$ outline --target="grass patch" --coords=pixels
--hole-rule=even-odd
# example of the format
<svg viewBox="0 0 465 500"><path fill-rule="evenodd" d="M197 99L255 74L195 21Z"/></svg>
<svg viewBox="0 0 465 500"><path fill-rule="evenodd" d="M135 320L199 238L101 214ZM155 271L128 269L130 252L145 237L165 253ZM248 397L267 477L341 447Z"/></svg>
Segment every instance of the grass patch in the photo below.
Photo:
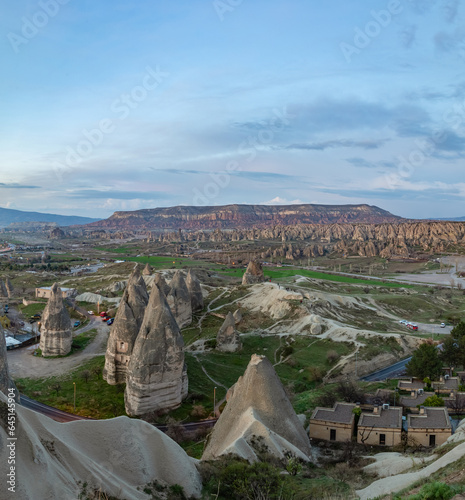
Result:
<svg viewBox="0 0 465 500"><path fill-rule="evenodd" d="M124 398L124 385L111 386L102 377L101 372L104 365L105 356L101 355L94 358L70 373L54 377L36 379L20 378L15 381L19 390L27 396L43 403L60 409L64 411L98 419L112 418L121 415L125 415ZM76 411L73 410L74 386L72 382L76 382ZM84 371L90 371L90 377L87 382L81 377Z"/></svg>

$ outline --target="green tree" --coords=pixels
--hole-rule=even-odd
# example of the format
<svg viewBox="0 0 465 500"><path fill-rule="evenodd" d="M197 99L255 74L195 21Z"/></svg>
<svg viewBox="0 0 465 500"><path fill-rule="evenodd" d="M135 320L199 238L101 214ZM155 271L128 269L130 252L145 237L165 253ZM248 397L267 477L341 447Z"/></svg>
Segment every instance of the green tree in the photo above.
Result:
<svg viewBox="0 0 465 500"><path fill-rule="evenodd" d="M414 351L412 358L406 366L408 375L418 378L422 380L426 377L428 377L434 380L438 378L442 370L442 362L438 355L438 351L434 345L427 343L423 343L418 349Z"/></svg>
<svg viewBox="0 0 465 500"><path fill-rule="evenodd" d="M451 331L451 336L456 339L461 339L459 338L465 337L465 322L461 320Z"/></svg>
<svg viewBox="0 0 465 500"><path fill-rule="evenodd" d="M429 407L443 407L444 405L444 399L435 394L425 399L422 406ZM418 408L422 405L417 405Z"/></svg>
<svg viewBox="0 0 465 500"><path fill-rule="evenodd" d="M443 363L452 368L458 365L460 360L460 354L458 348L458 344L455 338L451 335L448 335L443 342L443 347L441 352L439 356Z"/></svg>

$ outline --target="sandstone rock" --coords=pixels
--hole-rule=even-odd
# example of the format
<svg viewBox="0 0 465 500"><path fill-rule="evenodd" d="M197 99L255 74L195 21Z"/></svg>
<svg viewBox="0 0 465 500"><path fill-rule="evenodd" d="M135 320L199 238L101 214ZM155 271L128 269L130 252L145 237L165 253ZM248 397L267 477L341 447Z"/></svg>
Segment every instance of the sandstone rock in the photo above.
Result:
<svg viewBox="0 0 465 500"><path fill-rule="evenodd" d="M16 401L20 402L19 401L19 393L9 375L6 344L5 337L2 325L0 323L0 392L2 392L6 395L10 394L9 393L8 389L13 389L14 391Z"/></svg>
<svg viewBox="0 0 465 500"><path fill-rule="evenodd" d="M191 297L191 304L193 312L201 311L204 306L203 295L200 282L194 273L190 269L187 276L186 282L187 288Z"/></svg>
<svg viewBox="0 0 465 500"><path fill-rule="evenodd" d="M134 346L133 353L129 362L125 395L126 412L130 415L139 415L158 410L170 410L178 407L187 393L187 372L184 360L184 342L178 326L163 294L155 285L152 289L141 327Z"/></svg>
<svg viewBox="0 0 465 500"><path fill-rule="evenodd" d="M64 231L61 229L57 227L57 228L52 229L49 234L50 239L60 239L65 237L66 236Z"/></svg>
<svg viewBox="0 0 465 500"><path fill-rule="evenodd" d="M152 268L149 263L147 263L144 269L142 274L145 275L151 275L153 271L152 272Z"/></svg>
<svg viewBox="0 0 465 500"><path fill-rule="evenodd" d="M191 297L187 288L187 286L183 276L180 270L177 270L170 283L170 291L166 298L169 306L180 329L187 326L192 322L192 312Z"/></svg>
<svg viewBox="0 0 465 500"><path fill-rule="evenodd" d="M264 282L265 280L261 263L253 260L249 262L246 271L243 276L242 283L243 285L259 283Z"/></svg>
<svg viewBox="0 0 465 500"><path fill-rule="evenodd" d="M229 312L226 318L217 335L217 349L224 352L235 352L241 349L242 346L239 335L235 328L235 320L233 314Z"/></svg>
<svg viewBox="0 0 465 500"><path fill-rule="evenodd" d="M242 314L240 310L241 309L237 309L233 314L233 315L235 322L236 325L240 323L242 320Z"/></svg>
<svg viewBox="0 0 465 500"><path fill-rule="evenodd" d="M9 298L13 297L14 293L14 289L12 284L9 278L6 278L5 282L6 290L7 288L7 293Z"/></svg>
<svg viewBox="0 0 465 500"><path fill-rule="evenodd" d="M111 292L116 293L122 290L124 290L127 284L126 281L117 281L110 286L109 289Z"/></svg>
<svg viewBox="0 0 465 500"><path fill-rule="evenodd" d="M243 376L239 378L225 408L213 430L201 460L212 460L228 454L237 455L250 461L255 461L259 458L253 444L259 442L261 448L266 447L270 453L282 458L289 452L303 459L308 462L311 451L309 439L296 414L272 365L266 357L253 355L249 364Z"/></svg>
<svg viewBox="0 0 465 500"><path fill-rule="evenodd" d="M45 308L42 317L41 325L40 348L44 357L51 356L65 355L70 352L72 343L72 334L70 317L64 304L60 287L55 283L51 289L51 295Z"/></svg>
<svg viewBox="0 0 465 500"><path fill-rule="evenodd" d="M8 298L8 293L7 289L3 280L0 280L0 298Z"/></svg>
<svg viewBox="0 0 465 500"><path fill-rule="evenodd" d="M125 417L93 421L83 420L70 422L65 424L56 422L48 417L18 405L16 409L17 415L16 468L16 491L10 495L5 490L0 495L1 499L28 500L63 500L83 498L105 498L139 500L148 500L154 497L143 492L144 486L155 481L167 487L177 484L183 487L186 497L200 498L202 487L201 478L196 468L194 459L190 458L182 448L165 434L142 420ZM10 466L6 460L7 428L4 420L0 418L0 474L5 479ZM3 413L6 402L5 396L0 393L0 407ZM85 482L87 494L83 494ZM94 491L101 492L94 496Z"/></svg>
<svg viewBox="0 0 465 500"><path fill-rule="evenodd" d="M103 378L111 385L122 383L126 381L127 368L131 357L134 345L142 323L146 307L149 299L144 280L141 276L139 267L136 267L129 279L114 320L108 340L103 373Z"/></svg>
<svg viewBox="0 0 465 500"><path fill-rule="evenodd" d="M153 281L152 285L157 285L160 290L164 293L165 297L167 297L170 291L170 287L166 282L166 281L161 273L156 273Z"/></svg>

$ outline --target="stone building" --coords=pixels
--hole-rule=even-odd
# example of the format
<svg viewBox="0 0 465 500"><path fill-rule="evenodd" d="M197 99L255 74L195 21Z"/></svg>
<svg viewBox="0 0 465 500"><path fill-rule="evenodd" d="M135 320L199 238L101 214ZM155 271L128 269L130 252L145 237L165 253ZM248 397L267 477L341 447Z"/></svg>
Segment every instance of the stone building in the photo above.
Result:
<svg viewBox="0 0 465 500"><path fill-rule="evenodd" d="M442 444L451 436L452 432L451 425L448 412L446 408L441 408L421 407L419 414L408 414L408 435L421 445L427 447L437 446Z"/></svg>
<svg viewBox="0 0 465 500"><path fill-rule="evenodd" d="M326 408L318 407L314 410L310 420L309 433L311 439L319 439L329 441L333 441L342 442L351 441L354 431L355 416L353 412L357 405L350 403L338 402L331 408Z"/></svg>
<svg viewBox="0 0 465 500"><path fill-rule="evenodd" d="M358 423L357 440L358 443L369 445L394 446L401 442L402 424L402 407L393 407L387 404L380 407L375 406L372 413L362 413Z"/></svg>
<svg viewBox="0 0 465 500"><path fill-rule="evenodd" d="M184 342L177 323L163 294L155 284L152 289L141 327L135 343L128 367L127 380L125 395L126 412L130 415L141 415L149 412L161 410L171 410L177 408L187 395L188 386L187 371L184 359Z"/></svg>
<svg viewBox="0 0 465 500"><path fill-rule="evenodd" d="M145 283L140 273L139 267L137 266L129 278L128 283L124 292L113 323L108 340L103 373L103 378L111 385L122 383L126 381L127 368L130 360L135 342L141 326L147 304L149 299Z"/></svg>
<svg viewBox="0 0 465 500"><path fill-rule="evenodd" d="M63 296L62 291L56 283L50 288L50 297L42 315L41 325L40 348L44 357L53 356L63 356L71 352L72 338L71 319L63 301Z"/></svg>

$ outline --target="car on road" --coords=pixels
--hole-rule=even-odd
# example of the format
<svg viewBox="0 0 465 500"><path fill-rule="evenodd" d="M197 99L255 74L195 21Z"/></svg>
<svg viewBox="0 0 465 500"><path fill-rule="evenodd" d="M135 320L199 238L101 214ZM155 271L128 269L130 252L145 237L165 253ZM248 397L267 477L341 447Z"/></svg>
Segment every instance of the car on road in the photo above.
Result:
<svg viewBox="0 0 465 500"><path fill-rule="evenodd" d="M114 321L114 318L110 318L107 322L107 325L112 325Z"/></svg>
<svg viewBox="0 0 465 500"><path fill-rule="evenodd" d="M79 321L75 321L74 326L75 327L77 327L81 325L81 322Z"/></svg>
<svg viewBox="0 0 465 500"><path fill-rule="evenodd" d="M108 314L104 311L100 313L100 317L102 317L102 318L106 316Z"/></svg>
<svg viewBox="0 0 465 500"><path fill-rule="evenodd" d="M90 310L88 311L87 311L89 315L94 315L94 312Z"/></svg>
<svg viewBox="0 0 465 500"><path fill-rule="evenodd" d="M104 316L103 318L102 316L102 321L106 322L111 318L108 316Z"/></svg>
<svg viewBox="0 0 465 500"><path fill-rule="evenodd" d="M443 321L440 326L441 328L445 328L446 326L446 325Z"/></svg>
<svg viewBox="0 0 465 500"><path fill-rule="evenodd" d="M410 330L417 331L418 329L418 325L417 325L413 323L408 323L407 326L407 328L412 329Z"/></svg>
<svg viewBox="0 0 465 500"><path fill-rule="evenodd" d="M399 323L405 325L409 324L408 323L407 320L400 320Z"/></svg>
<svg viewBox="0 0 465 500"><path fill-rule="evenodd" d="M34 314L32 317L33 318L34 318L38 320L39 319L41 319L41 314L39 313Z"/></svg>

